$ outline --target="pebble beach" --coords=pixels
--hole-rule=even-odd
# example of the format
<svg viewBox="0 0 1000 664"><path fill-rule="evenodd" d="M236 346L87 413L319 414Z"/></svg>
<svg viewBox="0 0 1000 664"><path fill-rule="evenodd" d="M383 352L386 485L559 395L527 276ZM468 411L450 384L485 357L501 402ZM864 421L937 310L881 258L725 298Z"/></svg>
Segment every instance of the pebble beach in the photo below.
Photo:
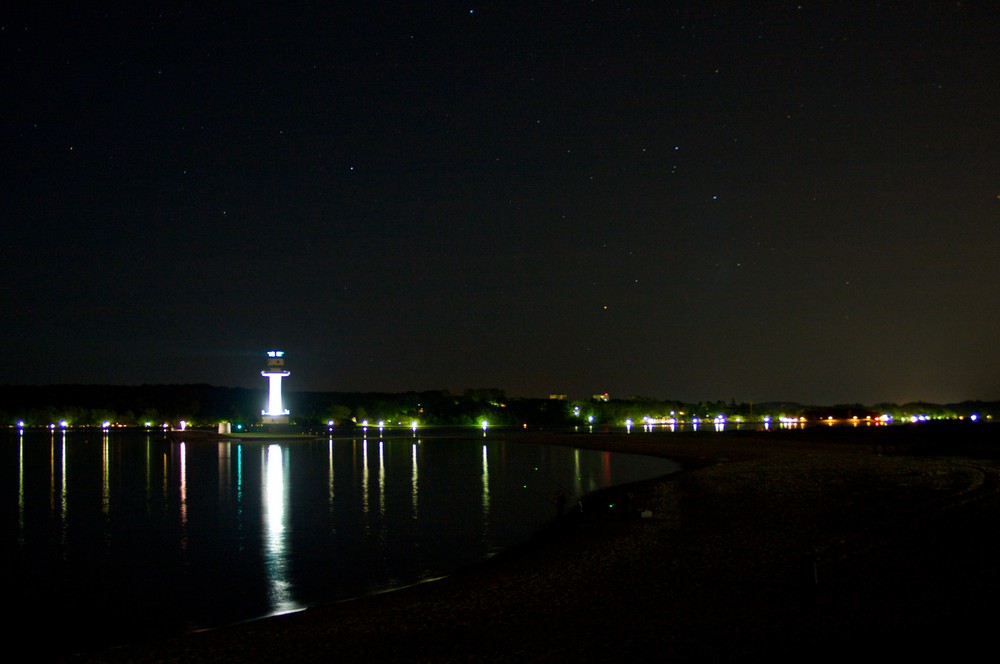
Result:
<svg viewBox="0 0 1000 664"><path fill-rule="evenodd" d="M1000 447L994 424L954 424L920 426L809 428L804 430L693 435L662 433L603 434L507 433L507 440L522 444L555 444L666 457L684 464L680 473L591 495L529 543L448 577L389 592L166 640L67 656L61 662L205 662L398 661L402 662L771 661L832 661L854 656L960 656L977 652L991 642L994 619L1000 611L1000 491Z"/></svg>

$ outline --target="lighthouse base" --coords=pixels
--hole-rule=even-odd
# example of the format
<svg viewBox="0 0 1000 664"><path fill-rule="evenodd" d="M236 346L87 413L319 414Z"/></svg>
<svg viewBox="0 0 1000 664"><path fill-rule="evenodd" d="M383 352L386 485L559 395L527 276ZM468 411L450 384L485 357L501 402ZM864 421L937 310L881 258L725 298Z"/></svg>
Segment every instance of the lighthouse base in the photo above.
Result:
<svg viewBox="0 0 1000 664"><path fill-rule="evenodd" d="M290 424L288 416L270 416L264 415L261 421L261 429L264 433L285 435L299 432L300 428Z"/></svg>

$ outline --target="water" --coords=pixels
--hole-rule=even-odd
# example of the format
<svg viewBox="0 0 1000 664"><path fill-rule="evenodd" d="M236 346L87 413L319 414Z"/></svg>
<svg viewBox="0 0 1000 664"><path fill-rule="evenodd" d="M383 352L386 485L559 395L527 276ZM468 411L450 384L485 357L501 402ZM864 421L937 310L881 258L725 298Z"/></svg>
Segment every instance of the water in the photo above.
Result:
<svg viewBox="0 0 1000 664"><path fill-rule="evenodd" d="M530 537L555 515L554 497L559 490L569 497L568 508L581 496L599 488L674 472L678 465L662 459L505 442L494 436L464 438L356 438L311 441L173 442L155 434L29 432L4 438L0 462L3 514L4 587L16 612L14 631L44 626L50 636L44 645L58 651L95 648L291 611L435 578L475 563Z"/></svg>

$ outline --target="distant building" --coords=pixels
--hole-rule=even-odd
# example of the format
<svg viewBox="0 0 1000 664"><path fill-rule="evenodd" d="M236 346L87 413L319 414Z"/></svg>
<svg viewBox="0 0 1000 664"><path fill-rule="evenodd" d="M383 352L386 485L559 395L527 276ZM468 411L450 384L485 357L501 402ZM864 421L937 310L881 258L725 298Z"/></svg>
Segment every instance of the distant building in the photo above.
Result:
<svg viewBox="0 0 1000 664"><path fill-rule="evenodd" d="M549 394L548 398L551 400L565 400L567 399L567 395L565 394Z"/></svg>
<svg viewBox="0 0 1000 664"><path fill-rule="evenodd" d="M591 397L593 401L607 402L610 400L609 393L606 392L602 394L596 394Z"/></svg>

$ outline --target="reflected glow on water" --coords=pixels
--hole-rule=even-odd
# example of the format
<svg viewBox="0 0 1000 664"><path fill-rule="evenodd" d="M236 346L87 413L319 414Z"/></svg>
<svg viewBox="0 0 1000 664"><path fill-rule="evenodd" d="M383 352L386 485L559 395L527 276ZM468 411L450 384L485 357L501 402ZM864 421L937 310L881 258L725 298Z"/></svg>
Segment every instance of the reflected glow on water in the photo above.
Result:
<svg viewBox="0 0 1000 664"><path fill-rule="evenodd" d="M64 626L59 636L70 647L94 640L102 644L172 633L289 611L445 575L527 539L556 514L552 496L558 489L566 494L568 510L584 495L601 487L674 472L677 466L665 460L506 442L492 430L486 439L419 438L386 436L377 440L344 438L284 443L273 441L169 441L159 433L45 431L12 434L0 448L0 477L9 477L6 516L0 530L13 604L21 607L12 629L26 628L41 617Z"/></svg>
<svg viewBox="0 0 1000 664"><path fill-rule="evenodd" d="M303 608L292 599L292 584L288 577L288 562L286 548L287 543L285 535L286 511L286 486L285 477L286 469L283 463L282 448L276 444L271 444L267 448L264 494L265 498L264 519L266 532L265 559L264 563L269 586L268 595L270 601L269 614L279 614L297 610Z"/></svg>
<svg viewBox="0 0 1000 664"><path fill-rule="evenodd" d="M482 509L484 517L488 517L490 506L489 472L488 447L483 444L482 451L482 473L481 477L482 485Z"/></svg>
<svg viewBox="0 0 1000 664"><path fill-rule="evenodd" d="M412 519L418 519L419 515L418 507L419 487L418 456L418 447L419 441L411 445L411 497Z"/></svg>

